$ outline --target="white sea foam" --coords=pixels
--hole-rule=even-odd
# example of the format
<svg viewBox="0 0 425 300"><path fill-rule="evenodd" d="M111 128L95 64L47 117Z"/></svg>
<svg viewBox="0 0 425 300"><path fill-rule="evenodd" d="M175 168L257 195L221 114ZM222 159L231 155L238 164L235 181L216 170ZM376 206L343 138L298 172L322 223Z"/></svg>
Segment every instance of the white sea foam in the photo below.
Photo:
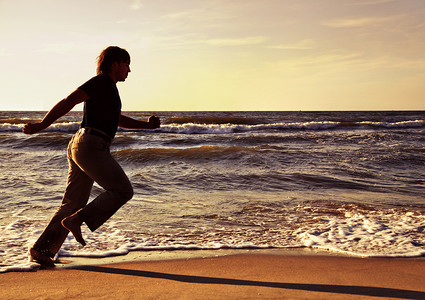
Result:
<svg viewBox="0 0 425 300"><path fill-rule="evenodd" d="M42 132L76 132L80 126L80 122L64 122L60 123L55 123L51 125L46 129ZM0 126L0 132L21 132L25 124L17 124L5 123L1 123Z"/></svg>
<svg viewBox="0 0 425 300"><path fill-rule="evenodd" d="M313 122L291 123L279 123L267 124L251 125L229 124L198 124L192 123L163 125L158 131L165 132L189 134L224 134L228 133L252 131L271 130L291 130L302 129L317 130L335 128L340 124L337 122L329 122Z"/></svg>
<svg viewBox="0 0 425 300"><path fill-rule="evenodd" d="M255 226L215 226L211 228L187 229L183 227L158 231L134 231L129 229L120 221L107 223L100 229L92 234L84 225L82 229L88 246L82 248L70 234L60 251L58 256L103 257L124 255L131 251L197 250L230 248L235 249L245 249L309 247L364 257L410 257L425 256L424 234L425 228L425 215L418 212L397 211L393 209L365 212L342 208L337 210L342 214L310 214L311 207L299 207L295 209L299 215L287 210L287 217L272 227L259 224ZM25 217L0 226L2 234L0 272L13 271L27 271L37 269L38 265L27 261L26 252L45 225L37 221L32 222ZM245 223L257 222L248 213L244 217ZM262 220L267 220L268 216L261 216ZM313 216L304 220L309 214ZM280 213L286 214L281 209Z"/></svg>
<svg viewBox="0 0 425 300"><path fill-rule="evenodd" d="M348 124L344 122L326 121L296 122L250 125L236 124L200 124L196 123L174 124L166 124L161 126L161 128L155 131L170 133L191 134L222 134L238 132L258 131L269 130L324 130L353 127L352 129L373 127L378 128L413 128L425 126L425 120L413 120L415 121L391 122L373 122L369 121L359 122L353 122Z"/></svg>
<svg viewBox="0 0 425 300"><path fill-rule="evenodd" d="M346 129L349 127L356 128L368 127L383 128L415 128L425 126L425 120L409 120L411 121L393 122L380 122L368 121L345 123L347 122L325 121L295 122L282 122L278 123L249 125L247 124L234 124L230 123L224 124L210 124L188 123L178 124L174 123L170 124L163 124L160 128L155 131L160 132L170 133L191 134L222 134L240 132L270 130L323 130L334 129L342 127ZM44 132L74 132L78 130L81 122L62 122L53 124ZM21 123L0 123L0 132L20 132L25 124Z"/></svg>
<svg viewBox="0 0 425 300"><path fill-rule="evenodd" d="M41 233L36 228L31 231L26 230L30 223L27 219L20 220L16 220L6 225L0 225L0 232L2 232L0 240L0 272L13 271L28 271L35 270L40 266L36 263L28 261L27 250L34 241L35 237Z"/></svg>
<svg viewBox="0 0 425 300"><path fill-rule="evenodd" d="M421 214L416 214L412 212L400 213L369 212L368 214L347 212L343 218L330 216L326 222L319 222L320 225L314 228L310 228L304 231L300 231L298 236L305 246L352 254L367 257L375 256L394 257L412 257L425 255L425 248L423 244L423 232L425 229L425 216Z"/></svg>
<svg viewBox="0 0 425 300"><path fill-rule="evenodd" d="M358 124L371 126L375 127L394 128L412 128L421 127L425 126L425 121L423 120L410 120L412 121L392 122L377 122L367 121L361 122Z"/></svg>

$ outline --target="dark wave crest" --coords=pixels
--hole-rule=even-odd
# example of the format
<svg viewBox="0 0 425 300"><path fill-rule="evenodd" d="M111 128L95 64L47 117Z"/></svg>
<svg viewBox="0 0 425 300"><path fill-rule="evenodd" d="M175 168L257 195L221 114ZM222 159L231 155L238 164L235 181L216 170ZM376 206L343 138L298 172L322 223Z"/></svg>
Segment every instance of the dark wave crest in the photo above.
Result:
<svg viewBox="0 0 425 300"><path fill-rule="evenodd" d="M161 163L179 160L180 161L188 161L195 162L213 160L227 160L238 159L244 153L258 153L259 150L253 148L237 146L200 146L202 147L182 148L158 148L136 149L125 149L114 151L114 155L118 160L122 160L128 162L138 162L140 163L147 162L151 163L156 162L161 162Z"/></svg>

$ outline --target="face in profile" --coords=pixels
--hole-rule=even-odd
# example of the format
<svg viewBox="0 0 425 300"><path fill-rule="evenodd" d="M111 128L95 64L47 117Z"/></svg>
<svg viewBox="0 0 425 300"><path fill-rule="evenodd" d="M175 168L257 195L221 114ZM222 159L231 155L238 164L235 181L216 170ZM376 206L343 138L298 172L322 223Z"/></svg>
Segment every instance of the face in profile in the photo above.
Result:
<svg viewBox="0 0 425 300"><path fill-rule="evenodd" d="M116 77L118 81L126 81L124 80L128 77L128 73L131 72L130 67L130 63L128 62L121 62L119 63L118 64L117 71L116 73L117 77Z"/></svg>

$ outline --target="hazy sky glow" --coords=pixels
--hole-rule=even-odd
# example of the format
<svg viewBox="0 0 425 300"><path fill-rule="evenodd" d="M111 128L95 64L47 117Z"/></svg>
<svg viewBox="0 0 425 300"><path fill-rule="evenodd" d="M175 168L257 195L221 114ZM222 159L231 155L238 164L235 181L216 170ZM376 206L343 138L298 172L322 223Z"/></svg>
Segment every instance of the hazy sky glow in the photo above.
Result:
<svg viewBox="0 0 425 300"><path fill-rule="evenodd" d="M118 45L130 51L132 72L126 82L118 85L125 110L370 110L425 109L425 1L421 0L163 0L74 0L0 0L0 63L2 67L0 78L0 110L46 110L95 74L96 58L102 49L109 45Z"/></svg>

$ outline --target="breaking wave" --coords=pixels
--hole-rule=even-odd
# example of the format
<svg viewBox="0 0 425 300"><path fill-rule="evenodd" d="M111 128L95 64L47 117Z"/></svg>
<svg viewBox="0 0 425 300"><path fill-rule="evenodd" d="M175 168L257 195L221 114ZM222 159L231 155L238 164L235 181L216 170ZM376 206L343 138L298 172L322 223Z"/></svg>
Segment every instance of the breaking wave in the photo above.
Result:
<svg viewBox="0 0 425 300"><path fill-rule="evenodd" d="M208 118L172 117L162 122L161 128L154 130L157 132L187 134L220 134L255 131L265 131L306 130L315 131L319 130L356 129L390 129L413 128L425 127L425 120L413 120L398 122L378 122L372 121L350 122L322 121L298 122L285 122L265 124L258 123L255 119L235 118L220 118L214 117ZM0 132L20 132L25 124L29 120L15 119L7 119L5 120L0 120ZM55 123L45 130L45 132L76 132L81 124L78 122L63 122L61 123ZM119 130L122 131L132 131L130 130Z"/></svg>

